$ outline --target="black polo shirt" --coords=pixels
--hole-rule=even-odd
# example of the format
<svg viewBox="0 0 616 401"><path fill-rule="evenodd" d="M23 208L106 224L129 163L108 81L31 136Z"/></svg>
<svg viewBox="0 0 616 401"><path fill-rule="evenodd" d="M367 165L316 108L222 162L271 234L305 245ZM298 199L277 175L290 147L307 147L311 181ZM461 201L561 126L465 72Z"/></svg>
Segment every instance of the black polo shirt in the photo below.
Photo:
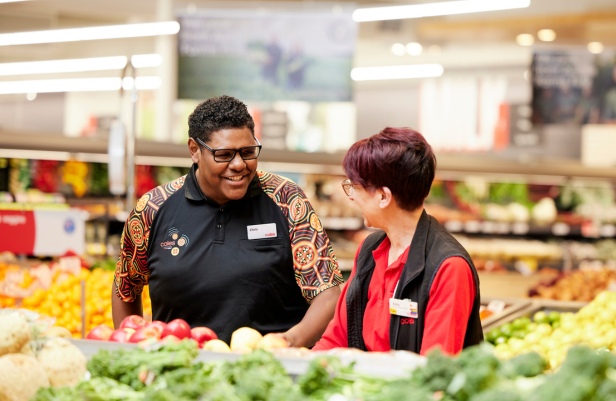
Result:
<svg viewBox="0 0 616 401"><path fill-rule="evenodd" d="M126 224L122 239L122 253L116 271L116 282L119 296L127 302L140 294L143 285L149 284L154 320L167 321L180 317L193 326L206 326L212 328L220 338L228 342L233 331L242 326L253 327L262 333L286 331L302 319L312 298L322 290L341 283L342 279L328 238L304 193L296 184L280 176L259 171L251 183L245 197L220 206L203 195L197 185L194 165L189 174L149 192L141 198Z"/></svg>

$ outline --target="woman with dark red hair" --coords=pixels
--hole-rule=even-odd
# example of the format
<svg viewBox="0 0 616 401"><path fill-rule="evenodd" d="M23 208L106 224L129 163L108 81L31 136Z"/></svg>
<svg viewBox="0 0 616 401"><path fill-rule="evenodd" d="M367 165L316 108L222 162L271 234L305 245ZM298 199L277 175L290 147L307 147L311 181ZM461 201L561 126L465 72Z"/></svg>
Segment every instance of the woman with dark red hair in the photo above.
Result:
<svg viewBox="0 0 616 401"><path fill-rule="evenodd" d="M436 346L447 354L455 354L465 347L478 344L483 338L479 313L480 301L479 280L471 258L458 241L424 210L424 201L428 195L435 175L436 159L431 147L420 133L408 128L386 128L377 134L353 144L344 158L343 166L348 179L342 183L345 193L361 209L366 226L378 229L364 240L356 253L351 276L338 301L334 318L313 350L323 350L340 347L356 348L369 351L409 350L423 355Z"/></svg>

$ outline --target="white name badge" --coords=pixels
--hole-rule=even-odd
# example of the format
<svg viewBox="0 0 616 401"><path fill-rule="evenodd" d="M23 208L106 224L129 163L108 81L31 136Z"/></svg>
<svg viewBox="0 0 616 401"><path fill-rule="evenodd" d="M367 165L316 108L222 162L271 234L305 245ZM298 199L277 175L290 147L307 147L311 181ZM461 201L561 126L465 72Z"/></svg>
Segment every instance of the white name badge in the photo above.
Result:
<svg viewBox="0 0 616 401"><path fill-rule="evenodd" d="M418 306L417 302L413 302L408 299L402 299L389 298L389 305L390 313L396 315L405 317L418 318Z"/></svg>
<svg viewBox="0 0 616 401"><path fill-rule="evenodd" d="M257 225L247 226L247 235L249 240L261 239L270 238L274 238L277 236L276 223L270 223L268 224L263 224Z"/></svg>

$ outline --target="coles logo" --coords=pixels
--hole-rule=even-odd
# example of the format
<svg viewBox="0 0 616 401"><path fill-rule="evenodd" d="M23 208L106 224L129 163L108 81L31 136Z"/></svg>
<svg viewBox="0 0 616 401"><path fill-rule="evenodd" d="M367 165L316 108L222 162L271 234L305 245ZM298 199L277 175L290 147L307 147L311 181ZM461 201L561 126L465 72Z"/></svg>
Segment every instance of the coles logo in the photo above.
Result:
<svg viewBox="0 0 616 401"><path fill-rule="evenodd" d="M404 325L411 325L415 323L415 319L413 318L402 318L401 320L401 324Z"/></svg>
<svg viewBox="0 0 616 401"><path fill-rule="evenodd" d="M71 220L70 218L66 220L64 224L64 231L69 234L73 233L75 230L75 223L72 218Z"/></svg>
<svg viewBox="0 0 616 401"><path fill-rule="evenodd" d="M167 239L159 244L164 249L170 250L172 256L177 256L180 252L180 248L188 245L189 239L186 235L180 234L178 230L174 226L168 230Z"/></svg>

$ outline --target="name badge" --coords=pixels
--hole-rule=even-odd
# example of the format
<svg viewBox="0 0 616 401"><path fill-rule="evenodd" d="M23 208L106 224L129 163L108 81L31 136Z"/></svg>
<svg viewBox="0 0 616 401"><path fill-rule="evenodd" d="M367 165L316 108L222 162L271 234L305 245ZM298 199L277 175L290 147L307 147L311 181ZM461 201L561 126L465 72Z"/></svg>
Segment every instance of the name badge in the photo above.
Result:
<svg viewBox="0 0 616 401"><path fill-rule="evenodd" d="M277 236L276 223L270 223L268 224L263 224L257 225L247 226L247 235L249 240L261 239L268 238L274 238Z"/></svg>
<svg viewBox="0 0 616 401"><path fill-rule="evenodd" d="M418 318L418 306L417 302L413 302L408 299L402 299L389 298L389 305L390 313L396 315L405 317Z"/></svg>

